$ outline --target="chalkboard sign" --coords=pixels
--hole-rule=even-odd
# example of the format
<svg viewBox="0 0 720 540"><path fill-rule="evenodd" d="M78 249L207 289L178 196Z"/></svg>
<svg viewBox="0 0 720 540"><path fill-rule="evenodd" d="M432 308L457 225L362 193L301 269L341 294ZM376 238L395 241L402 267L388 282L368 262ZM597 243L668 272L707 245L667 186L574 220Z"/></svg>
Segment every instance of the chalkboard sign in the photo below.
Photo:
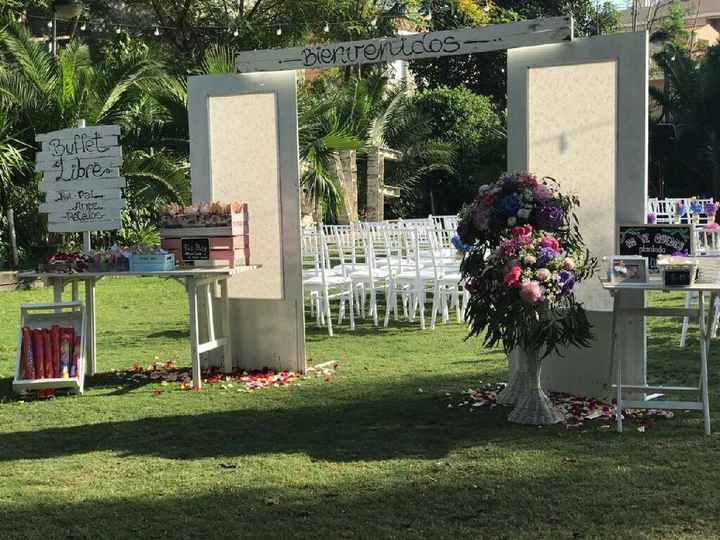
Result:
<svg viewBox="0 0 720 540"><path fill-rule="evenodd" d="M204 261L210 259L210 249L209 238L184 238L181 242L181 257L183 261Z"/></svg>
<svg viewBox="0 0 720 540"><path fill-rule="evenodd" d="M657 255L671 255L679 253L690 255L694 254L694 244L693 225L689 224L683 225L619 225L619 255L640 255L648 258L650 271L657 272Z"/></svg>
<svg viewBox="0 0 720 540"><path fill-rule="evenodd" d="M102 230L114 230L120 228L122 211L127 202L122 198L122 188L126 186L125 179L120 176L120 168L122 164L122 148L119 143L120 127L115 125L64 129L37 135L35 140L42 143L42 150L36 154L35 171L42 173L43 179L38 189L45 194L45 202L40 204L40 211L48 214L48 231L53 232L80 232Z"/></svg>

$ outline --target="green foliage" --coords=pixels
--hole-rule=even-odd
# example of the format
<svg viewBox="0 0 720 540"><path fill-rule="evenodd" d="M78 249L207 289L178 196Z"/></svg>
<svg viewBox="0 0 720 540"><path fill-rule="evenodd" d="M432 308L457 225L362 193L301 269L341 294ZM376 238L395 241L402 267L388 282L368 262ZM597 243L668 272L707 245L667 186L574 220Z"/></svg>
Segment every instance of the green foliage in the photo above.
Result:
<svg viewBox="0 0 720 540"><path fill-rule="evenodd" d="M337 92L325 94L321 99L307 92L301 92L298 101L299 128L298 132L300 157L303 167L301 175L301 183L305 192L314 205L314 219L333 222L342 203L339 181L334 168L334 157L336 153L345 150L362 150L363 141L351 131L349 125L355 118L356 109L348 106L347 95ZM341 110L350 115L341 119Z"/></svg>
<svg viewBox="0 0 720 540"><path fill-rule="evenodd" d="M483 0L433 0L425 5L424 10L432 13L431 30L440 30L514 22L518 20L573 14L577 36L587 36L612 32L617 28L618 12L611 2L598 3L592 0L494 0L487 2ZM464 86L476 93L491 97L498 110L504 110L506 105L506 50L472 55L462 55L420 60L411 62L412 71L417 75L418 86L421 90L445 86Z"/></svg>
<svg viewBox="0 0 720 540"><path fill-rule="evenodd" d="M651 95L662 107L677 128L678 136L665 155L653 157L655 162L663 160L669 168L666 172L668 196L685 195L689 192L700 193L717 197L720 195L720 104L717 98L720 94L720 45L708 48L705 55L699 58L695 56L685 48L669 46L656 56L656 61L663 72L667 83L664 91L650 87Z"/></svg>
<svg viewBox="0 0 720 540"><path fill-rule="evenodd" d="M401 206L395 210L404 215L455 214L465 201L472 198L479 185L497 177L505 166L505 135L503 118L496 111L488 97L478 95L463 87L451 88L442 87L405 98L403 106L394 112L388 124L387 137L392 148L402 151L404 158L395 171L399 183L405 188Z"/></svg>
<svg viewBox="0 0 720 540"><path fill-rule="evenodd" d="M9 18L0 30L0 53L5 61L0 66L0 202L3 215L9 204L15 208L19 243L23 246L37 245L45 235L45 225L37 210L38 203L37 178L33 172L34 151L39 149L35 141L36 134L77 125L82 118L89 124L116 123L123 127L121 140L125 151L123 172L128 180L127 198L134 208L145 208L152 212L164 203L188 201L189 193L187 147L168 135L187 141L187 129L184 134L168 129L169 120L179 111L169 108L178 85L165 74L164 65L154 54L151 48L139 41L127 39L116 44L106 59L96 60L87 45L73 40L54 57L21 26ZM187 126L185 109L183 115Z"/></svg>
<svg viewBox="0 0 720 540"><path fill-rule="evenodd" d="M660 25L665 42L675 48L687 48L690 35L686 29L685 18L687 11L679 0L673 0L667 13L663 18Z"/></svg>

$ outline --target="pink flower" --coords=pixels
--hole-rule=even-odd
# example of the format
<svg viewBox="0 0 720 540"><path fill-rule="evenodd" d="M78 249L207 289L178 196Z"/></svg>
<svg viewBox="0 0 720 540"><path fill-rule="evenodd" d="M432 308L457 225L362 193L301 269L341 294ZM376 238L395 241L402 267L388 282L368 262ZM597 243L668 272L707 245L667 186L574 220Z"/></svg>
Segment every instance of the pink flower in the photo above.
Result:
<svg viewBox="0 0 720 540"><path fill-rule="evenodd" d="M553 237L549 236L545 236L541 241L540 245L554 250L555 251L560 251L560 245L558 240Z"/></svg>
<svg viewBox="0 0 720 540"><path fill-rule="evenodd" d="M566 258L565 258L562 264L563 269L568 270L574 270L575 268L575 262L573 258L568 257Z"/></svg>
<svg viewBox="0 0 720 540"><path fill-rule="evenodd" d="M541 282L545 282L549 280L551 276L551 272L549 269L545 268L539 268L535 273L535 277Z"/></svg>
<svg viewBox="0 0 720 540"><path fill-rule="evenodd" d="M511 256L517 254L518 245L515 240L503 240L500 244L497 249L497 254L500 256Z"/></svg>
<svg viewBox="0 0 720 540"><path fill-rule="evenodd" d="M504 279L505 285L510 288L515 288L519 287L520 281L520 276L522 270L520 266L513 266L510 270L506 275Z"/></svg>
<svg viewBox="0 0 720 540"><path fill-rule="evenodd" d="M538 181L536 177L534 175L530 174L520 174L519 177L520 181L529 186L534 187L538 186Z"/></svg>
<svg viewBox="0 0 720 540"><path fill-rule="evenodd" d="M704 228L705 231L715 231L719 229L720 229L720 224L716 223L710 223L704 226Z"/></svg>
<svg viewBox="0 0 720 540"><path fill-rule="evenodd" d="M536 281L523 281L520 287L519 293L521 300L529 304L535 304L540 303L543 299L543 292L540 284Z"/></svg>
<svg viewBox="0 0 720 540"><path fill-rule="evenodd" d="M522 246L531 244L532 239L533 227L529 224L525 224L527 225L512 227L512 233L513 237L517 240L518 244Z"/></svg>

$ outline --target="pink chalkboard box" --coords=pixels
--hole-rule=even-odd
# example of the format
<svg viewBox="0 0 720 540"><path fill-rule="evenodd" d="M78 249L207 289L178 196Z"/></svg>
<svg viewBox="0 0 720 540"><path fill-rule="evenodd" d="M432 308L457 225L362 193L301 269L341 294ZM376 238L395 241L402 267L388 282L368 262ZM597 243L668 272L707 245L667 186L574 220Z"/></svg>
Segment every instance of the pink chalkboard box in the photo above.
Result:
<svg viewBox="0 0 720 540"><path fill-rule="evenodd" d="M163 215L160 232L162 249L174 254L178 263L196 266L228 266L232 267L250 265L249 211L247 203L199 203L188 207L170 206Z"/></svg>

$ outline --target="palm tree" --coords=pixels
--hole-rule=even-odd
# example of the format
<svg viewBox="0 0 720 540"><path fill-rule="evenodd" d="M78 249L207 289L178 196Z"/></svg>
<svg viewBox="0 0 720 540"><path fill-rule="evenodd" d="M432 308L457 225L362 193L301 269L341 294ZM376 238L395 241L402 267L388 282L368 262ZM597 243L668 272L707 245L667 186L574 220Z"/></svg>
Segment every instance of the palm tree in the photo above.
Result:
<svg viewBox="0 0 720 540"><path fill-rule="evenodd" d="M334 166L334 155L338 152L352 150L358 151L364 147L361 139L353 135L341 121L338 115L338 97L334 95L327 95L321 100L301 91L298 101L298 126L299 150L302 167L301 185L314 206L313 217L316 222L334 219L342 203L339 183Z"/></svg>
<svg viewBox="0 0 720 540"><path fill-rule="evenodd" d="M187 152L166 149L161 137L164 117L158 113L163 107L145 92L150 84L172 89L162 63L154 57L147 47L121 47L110 61L94 62L87 46L77 41L72 41L54 58L41 43L35 42L24 27L9 19L0 31L0 52L5 62L0 65L0 108L10 116L15 141L11 143L12 151L21 153L25 163L22 174L15 174L13 182L27 191L25 207L36 208L38 201L36 182L30 168L37 147L34 139L36 134L77 125L82 118L89 124L119 124L123 127L121 141L125 149L123 172L128 180L127 198L134 204L152 204L155 209L162 198L166 202L182 201L189 191ZM35 222L33 226L24 228L35 236L23 238L26 244L37 241L41 227L33 211L28 217ZM156 197L147 196L150 191L156 192Z"/></svg>

